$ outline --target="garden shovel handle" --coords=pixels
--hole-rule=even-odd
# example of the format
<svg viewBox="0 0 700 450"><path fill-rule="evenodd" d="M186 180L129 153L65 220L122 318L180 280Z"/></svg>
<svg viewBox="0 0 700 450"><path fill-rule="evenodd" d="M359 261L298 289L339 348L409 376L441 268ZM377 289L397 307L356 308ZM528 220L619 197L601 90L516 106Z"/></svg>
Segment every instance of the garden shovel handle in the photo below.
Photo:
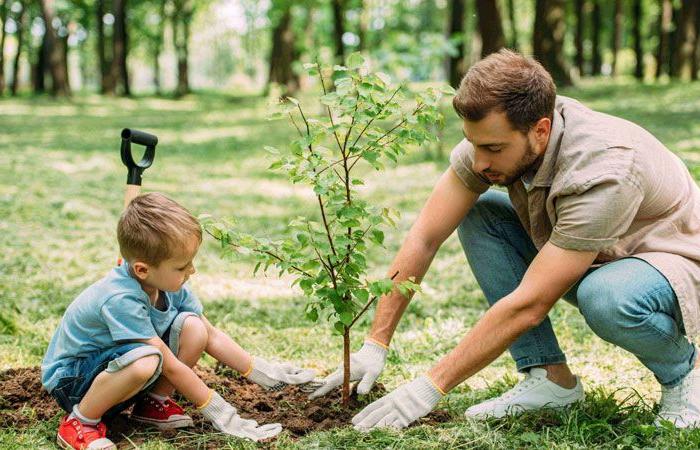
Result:
<svg viewBox="0 0 700 450"><path fill-rule="evenodd" d="M127 183L124 199L124 207L126 207L135 197L139 195L142 181L142 175L145 169L152 165L155 155L155 151L158 140L156 136L142 131L126 128L121 131L121 157L122 161L128 170ZM145 151L140 161L135 161L132 154L131 147L132 143L138 145L145 146Z"/></svg>

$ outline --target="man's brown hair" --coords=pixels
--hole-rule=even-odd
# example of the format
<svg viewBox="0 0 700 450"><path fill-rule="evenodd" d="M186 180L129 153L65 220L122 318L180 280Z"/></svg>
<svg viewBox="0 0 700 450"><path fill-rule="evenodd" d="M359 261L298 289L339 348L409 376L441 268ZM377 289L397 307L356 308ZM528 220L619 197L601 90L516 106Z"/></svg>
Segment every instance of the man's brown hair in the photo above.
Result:
<svg viewBox="0 0 700 450"><path fill-rule="evenodd" d="M121 254L128 262L141 261L156 266L185 248L188 238L195 237L201 242L202 238L201 226L196 218L183 207L163 194L153 192L141 195L132 200L121 215L117 228L117 236Z"/></svg>
<svg viewBox="0 0 700 450"><path fill-rule="evenodd" d="M488 56L471 67L462 80L453 101L453 106L460 118L472 121L479 121L492 112L505 112L506 116L514 128L525 133L542 118L547 117L552 118L556 96L556 87L551 76L541 64L532 58L526 57L510 50L503 49Z"/></svg>

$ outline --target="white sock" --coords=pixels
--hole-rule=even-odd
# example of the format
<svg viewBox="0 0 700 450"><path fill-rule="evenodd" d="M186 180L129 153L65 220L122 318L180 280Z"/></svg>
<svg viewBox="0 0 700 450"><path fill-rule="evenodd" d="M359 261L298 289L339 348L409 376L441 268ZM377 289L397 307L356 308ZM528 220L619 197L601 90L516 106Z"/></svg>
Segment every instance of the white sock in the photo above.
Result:
<svg viewBox="0 0 700 450"><path fill-rule="evenodd" d="M72 413L69 415L69 419L74 417L75 418L76 418L81 422L88 425L96 425L100 422L101 418L94 419L90 419L83 416L79 410L77 403L73 408Z"/></svg>
<svg viewBox="0 0 700 450"><path fill-rule="evenodd" d="M160 401L160 402L164 402L170 397L168 396L164 396L160 395L150 392L148 392L148 395L153 398Z"/></svg>

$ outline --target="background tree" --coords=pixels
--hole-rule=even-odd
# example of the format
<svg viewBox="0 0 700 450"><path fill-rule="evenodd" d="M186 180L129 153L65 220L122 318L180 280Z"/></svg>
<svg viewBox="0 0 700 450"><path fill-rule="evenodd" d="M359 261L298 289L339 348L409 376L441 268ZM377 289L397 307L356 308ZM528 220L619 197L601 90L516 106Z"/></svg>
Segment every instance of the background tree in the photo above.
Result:
<svg viewBox="0 0 700 450"><path fill-rule="evenodd" d="M617 71L618 53L622 45L624 17L622 0L614 0L612 36L611 43L612 62L611 67L611 74L616 75Z"/></svg>
<svg viewBox="0 0 700 450"><path fill-rule="evenodd" d="M600 0L592 0L592 12L591 16L592 24L591 37L592 41L591 60L591 75L601 75L602 63L601 34L602 33L601 12Z"/></svg>
<svg viewBox="0 0 700 450"><path fill-rule="evenodd" d="M447 37L455 43L455 50L446 57L446 71L450 85L455 88L457 88L466 71L464 66L465 62L464 56L464 44L465 0L449 0Z"/></svg>
<svg viewBox="0 0 700 450"><path fill-rule="evenodd" d="M533 37L533 45L534 55L550 72L556 83L561 86L572 85L572 80L562 52L565 29L566 29L564 19L565 15L564 4L562 0L537 0Z"/></svg>
<svg viewBox="0 0 700 450"><path fill-rule="evenodd" d="M576 0L575 3L574 14L576 22L575 35L574 39L576 52L575 55L575 65L578 70L579 76L583 76L585 72L584 36L585 26L585 0Z"/></svg>
<svg viewBox="0 0 700 450"><path fill-rule="evenodd" d="M7 21L8 13L10 8L8 4L10 2L7 0L2 0L2 3L0 3L0 96L2 96L5 88L4 63L4 57L6 37L7 33L6 34Z"/></svg>
<svg viewBox="0 0 700 450"><path fill-rule="evenodd" d="M658 33L659 38L656 55L656 70L655 75L657 79L662 75L667 72L670 55L670 39L672 24L673 5L671 0L659 0L660 4L658 26L659 26Z"/></svg>
<svg viewBox="0 0 700 450"><path fill-rule="evenodd" d="M59 38L59 35L54 27L54 23L61 24L60 19L55 22L56 17L55 13L54 0L41 0L40 4L45 26L46 61L51 76L52 84L51 93L55 96L68 96L71 94L69 85L65 45L65 41Z"/></svg>
<svg viewBox="0 0 700 450"><path fill-rule="evenodd" d="M189 75L189 53L190 31L191 24L194 14L194 5L192 0L173 0L174 7L172 16L173 44L175 49L177 61L177 85L175 91L175 96L180 97L190 92Z"/></svg>
<svg viewBox="0 0 700 450"><path fill-rule="evenodd" d="M700 0L683 0L678 16L675 49L676 56L672 70L671 75L675 77L680 77L686 79L690 79L693 68L693 62L695 58L696 44L698 30L696 28L697 15L700 8Z"/></svg>
<svg viewBox="0 0 700 450"><path fill-rule="evenodd" d="M510 48L516 51L519 51L519 44L517 26L515 6L514 0L507 0L507 5L509 21L510 28L509 45Z"/></svg>
<svg viewBox="0 0 700 450"><path fill-rule="evenodd" d="M476 8L478 20L479 30L481 37L482 45L481 56L484 57L499 50L505 46L505 39L503 31L501 17L496 0L476 0Z"/></svg>
<svg viewBox="0 0 700 450"><path fill-rule="evenodd" d="M268 85L275 83L282 87L283 91L283 96L293 95L299 88L299 77L293 72L293 63L298 59L298 55L295 45L295 33L292 26L291 2L284 0L274 2L269 15L270 19L273 24L272 33L272 40L270 56Z"/></svg>
<svg viewBox="0 0 700 450"><path fill-rule="evenodd" d="M17 15L17 47L12 68L12 80L10 89L12 96L16 96L19 88L19 74L20 62L22 54L22 51L25 46L24 38L25 32L28 28L28 16L27 5L25 1L20 1L16 4L21 8Z"/></svg>
<svg viewBox="0 0 700 450"><path fill-rule="evenodd" d="M642 80L644 77L644 57L642 41L643 6L642 4L642 0L634 0L633 3L632 13L633 21L632 31L634 44L635 60L635 67L634 74L635 78Z"/></svg>

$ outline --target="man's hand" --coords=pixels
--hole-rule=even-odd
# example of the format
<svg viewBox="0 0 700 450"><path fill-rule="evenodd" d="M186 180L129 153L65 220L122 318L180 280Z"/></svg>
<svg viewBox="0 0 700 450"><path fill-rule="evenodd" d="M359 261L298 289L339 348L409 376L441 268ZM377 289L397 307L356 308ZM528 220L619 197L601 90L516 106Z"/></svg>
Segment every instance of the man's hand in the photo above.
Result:
<svg viewBox="0 0 700 450"><path fill-rule="evenodd" d="M350 381L355 381L360 380L357 389L358 394L364 394L368 393L383 369L385 364L387 353L387 349L372 341L366 340L363 346L358 352L351 354L350 359ZM337 370L323 380L323 385L309 396L310 400L326 394L343 383L343 364L341 363Z"/></svg>
<svg viewBox="0 0 700 450"><path fill-rule="evenodd" d="M252 366L249 371L245 376L250 380L262 386L268 390L279 390L288 385L295 385L307 383L313 380L316 375L315 370L299 368L288 363L274 363L258 357L253 357L252 362Z"/></svg>
<svg viewBox="0 0 700 450"><path fill-rule="evenodd" d="M377 400L366 407L351 420L356 430L367 431L376 427L390 427L398 429L405 428L417 419L426 415L433 409L442 396L441 392L437 389L427 376L421 376L401 386L382 398Z"/></svg>
<svg viewBox="0 0 700 450"><path fill-rule="evenodd" d="M241 418L238 414L236 408L227 402L217 392L212 392L210 401L201 409L203 416L210 421L215 429L221 432L231 435L256 441L273 437L282 432L282 426L278 423L259 425L256 421Z"/></svg>

